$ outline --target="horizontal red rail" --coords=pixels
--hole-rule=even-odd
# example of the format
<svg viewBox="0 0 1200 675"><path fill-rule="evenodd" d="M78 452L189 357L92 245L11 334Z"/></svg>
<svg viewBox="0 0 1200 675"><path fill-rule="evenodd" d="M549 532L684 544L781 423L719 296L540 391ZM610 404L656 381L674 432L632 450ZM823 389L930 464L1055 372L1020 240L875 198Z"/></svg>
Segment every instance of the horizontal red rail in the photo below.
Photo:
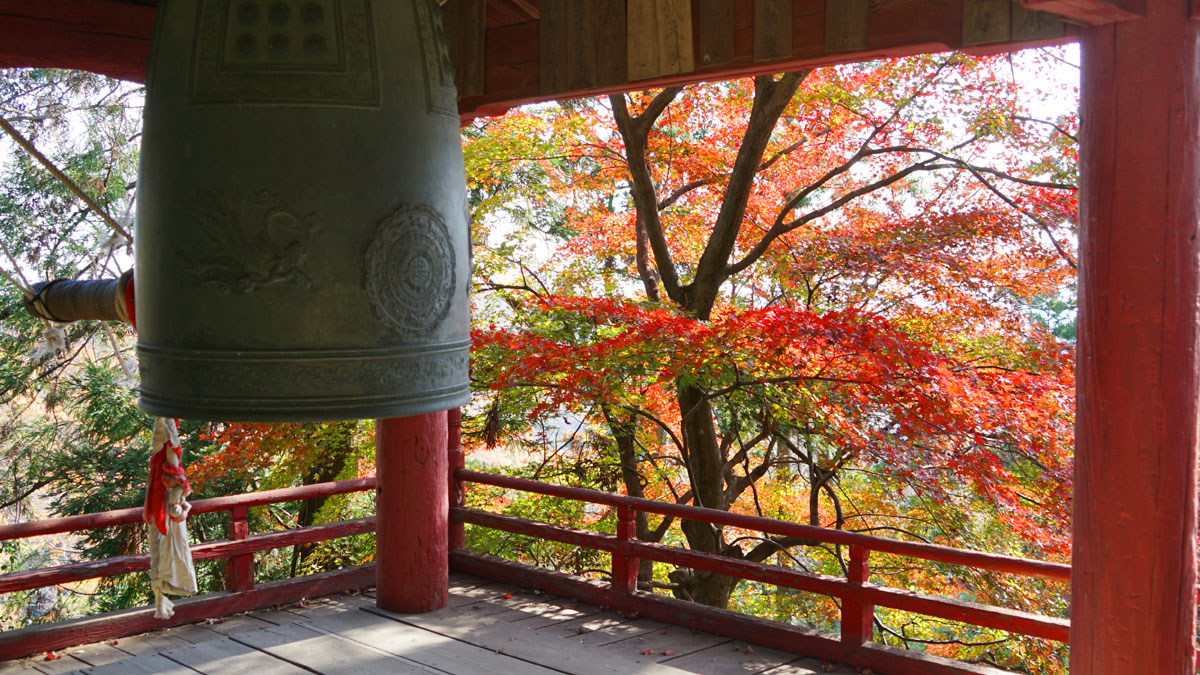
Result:
<svg viewBox="0 0 1200 675"><path fill-rule="evenodd" d="M192 547L193 560L198 562L260 552L295 545L301 545L361 534L375 532L375 517L357 519L251 536L241 540L204 543ZM140 572L149 570L149 557L144 553L14 573L0 576L0 593L7 593L97 578Z"/></svg>
<svg viewBox="0 0 1200 675"><path fill-rule="evenodd" d="M1069 581L1071 569L1069 565L953 548L939 545L895 540L857 533L836 530L693 506L667 503L586 489L553 485L525 479L491 474L459 468L454 475L459 480L616 507L625 506L640 511L729 526L783 536L794 536L810 540L849 546L856 545L869 550L988 570Z"/></svg>
<svg viewBox="0 0 1200 675"><path fill-rule="evenodd" d="M808 573L664 545L622 539L609 535L546 524L530 520L459 507L452 509L453 516L467 523L524 535L697 569L707 570L743 579L754 580L845 599L850 598L869 603L1026 635L1065 642L1068 638L1069 621L1008 609L896 590L871 584L855 584L841 578Z"/></svg>
<svg viewBox="0 0 1200 675"><path fill-rule="evenodd" d="M191 503L191 515L231 510L236 507L249 507L371 490L376 486L374 477L317 484L200 500ZM0 541L71 532L143 522L143 508L132 508L0 526Z"/></svg>

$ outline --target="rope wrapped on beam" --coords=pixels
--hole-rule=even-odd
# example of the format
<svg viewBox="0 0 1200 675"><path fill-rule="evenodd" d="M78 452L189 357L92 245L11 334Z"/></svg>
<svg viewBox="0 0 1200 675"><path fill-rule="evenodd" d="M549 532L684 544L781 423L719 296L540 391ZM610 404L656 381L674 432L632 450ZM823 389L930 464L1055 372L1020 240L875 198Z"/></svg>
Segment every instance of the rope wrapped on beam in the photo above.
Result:
<svg viewBox="0 0 1200 675"><path fill-rule="evenodd" d="M26 310L35 317L58 323L68 323L81 320L100 320L130 323L126 300L126 290L132 282L132 272L127 272L117 279L84 280L78 281L62 279L32 284L33 295L25 300Z"/></svg>

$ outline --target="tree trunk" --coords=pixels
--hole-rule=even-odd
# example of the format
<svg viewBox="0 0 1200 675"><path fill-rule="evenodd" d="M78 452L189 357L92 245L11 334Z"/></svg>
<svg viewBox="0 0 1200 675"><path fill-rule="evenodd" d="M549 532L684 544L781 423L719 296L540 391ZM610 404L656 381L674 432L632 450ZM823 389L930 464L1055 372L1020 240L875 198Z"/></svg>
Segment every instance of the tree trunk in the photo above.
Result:
<svg viewBox="0 0 1200 675"><path fill-rule="evenodd" d="M677 398L681 411L681 427L684 445L687 451L687 471L697 506L722 510L729 509L724 499L724 460L722 456L712 408L703 391L680 381L677 385ZM716 607L727 607L730 596L738 580L727 576L705 573L699 574L677 570L670 578L684 588L675 595ZM715 525L691 520L682 520L681 527L691 549L702 552L740 557L740 549L725 546L721 527Z"/></svg>
<svg viewBox="0 0 1200 675"><path fill-rule="evenodd" d="M304 476L301 484L309 485L333 481L342 473L353 456L353 443L357 425L356 421L333 423L332 429L320 434L312 434L310 442L320 442L320 437L328 438L331 442L325 444ZM328 497L316 497L301 501L297 519L299 527L307 527L313 525L319 511L328 500ZM315 549L316 544L308 544L294 546L290 573L295 576L299 567L303 564Z"/></svg>

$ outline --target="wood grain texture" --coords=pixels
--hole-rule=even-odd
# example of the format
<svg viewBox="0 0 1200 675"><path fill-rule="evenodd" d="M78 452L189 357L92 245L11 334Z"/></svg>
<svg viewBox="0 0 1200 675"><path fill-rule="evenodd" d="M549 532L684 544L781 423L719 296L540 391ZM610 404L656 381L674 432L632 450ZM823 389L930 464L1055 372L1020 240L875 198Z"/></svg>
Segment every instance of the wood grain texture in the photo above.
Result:
<svg viewBox="0 0 1200 675"><path fill-rule="evenodd" d="M690 0L656 0L657 22L657 36L659 52L659 75L695 71L692 10Z"/></svg>
<svg viewBox="0 0 1200 675"><path fill-rule="evenodd" d="M567 55L567 87L573 89L587 89L597 86L597 77L596 0L572 0L567 6L565 31Z"/></svg>
<svg viewBox="0 0 1200 675"><path fill-rule="evenodd" d="M454 53L455 57L456 85L460 96L475 96L483 93L485 86L486 7L486 0L454 0L459 6Z"/></svg>
<svg viewBox="0 0 1200 675"><path fill-rule="evenodd" d="M1058 16L1051 13L1027 9L1022 5L1017 3L1012 6L1012 39L1020 41L1053 38L1061 36L1066 32L1066 25Z"/></svg>
<svg viewBox="0 0 1200 675"><path fill-rule="evenodd" d="M628 74L630 79L634 81L654 77L661 74L658 41L658 23L657 0L627 0L627 34Z"/></svg>
<svg viewBox="0 0 1200 675"><path fill-rule="evenodd" d="M700 56L699 67L709 67L721 65L732 61L735 56L735 39L734 0L699 0L698 30L699 38L698 49Z"/></svg>
<svg viewBox="0 0 1200 675"><path fill-rule="evenodd" d="M826 20L825 49L832 53L865 49L867 45L869 5L870 0L826 0Z"/></svg>
<svg viewBox="0 0 1200 675"><path fill-rule="evenodd" d="M538 61L540 67L541 89L544 94L567 89L568 75L568 5L571 0L542 0L540 7L539 36L541 50Z"/></svg>
<svg viewBox="0 0 1200 675"><path fill-rule="evenodd" d="M207 675L299 675L310 672L288 662L225 637L223 639L164 652L163 656Z"/></svg>
<svg viewBox="0 0 1200 675"><path fill-rule="evenodd" d="M628 81L628 66L626 0L591 0L594 6L596 63L596 86L614 86Z"/></svg>
<svg viewBox="0 0 1200 675"><path fill-rule="evenodd" d="M314 618L305 623L313 628L440 671L457 675L494 675L500 673L516 675L556 675L556 671L535 664L522 661L504 652L508 645L493 649L483 648L467 642L371 612L353 612ZM472 633L486 632L490 622L471 621Z"/></svg>
<svg viewBox="0 0 1200 675"><path fill-rule="evenodd" d="M754 56L756 61L769 61L787 58L792 55L792 0L754 0L755 10L755 38Z"/></svg>
<svg viewBox="0 0 1200 675"><path fill-rule="evenodd" d="M963 25L962 42L963 46L971 46L1003 42L1010 39L1012 31L1012 0L963 0Z"/></svg>
<svg viewBox="0 0 1200 675"><path fill-rule="evenodd" d="M1193 672L1196 610L1197 403L1200 398L1200 201L1195 197L1200 180L1200 25L1190 20L1186 0L1152 0L1145 19L1082 30L1082 72L1081 217L1074 498L1071 671L1099 675L1141 672L1177 675Z"/></svg>

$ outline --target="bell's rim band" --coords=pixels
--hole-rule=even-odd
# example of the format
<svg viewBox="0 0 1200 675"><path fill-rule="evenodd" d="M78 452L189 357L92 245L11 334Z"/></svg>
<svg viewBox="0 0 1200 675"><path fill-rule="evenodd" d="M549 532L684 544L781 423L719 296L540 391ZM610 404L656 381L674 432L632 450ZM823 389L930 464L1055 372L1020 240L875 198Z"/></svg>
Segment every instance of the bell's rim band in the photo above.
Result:
<svg viewBox="0 0 1200 675"><path fill-rule="evenodd" d="M273 362L286 361L304 362L338 360L382 359L392 358L401 359L461 352L470 349L471 339L446 343L428 343L381 348L257 350L232 349L226 350L202 350L167 347L137 343L137 353L157 358L180 360L219 360L234 359L239 361L256 360Z"/></svg>

